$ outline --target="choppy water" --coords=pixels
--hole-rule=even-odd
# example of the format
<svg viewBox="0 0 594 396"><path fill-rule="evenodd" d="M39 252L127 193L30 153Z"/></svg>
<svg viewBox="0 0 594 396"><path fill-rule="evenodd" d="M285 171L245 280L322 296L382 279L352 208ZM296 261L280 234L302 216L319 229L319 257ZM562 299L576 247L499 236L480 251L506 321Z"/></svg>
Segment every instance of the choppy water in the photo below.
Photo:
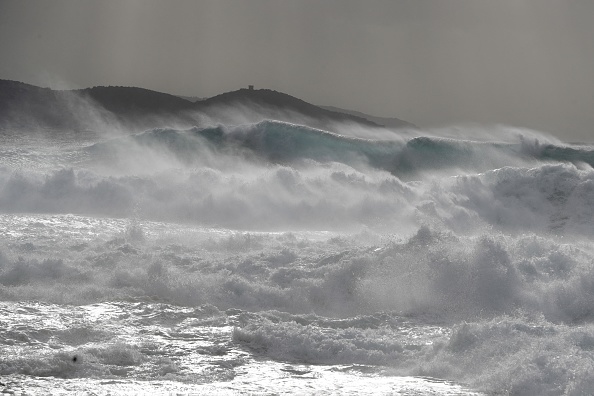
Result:
<svg viewBox="0 0 594 396"><path fill-rule="evenodd" d="M272 120L256 124L185 130L161 129L126 137L5 135L0 150L0 381L5 392L28 394L216 394L240 393L458 395L483 394L540 395L576 395L594 393L594 194L593 147L562 144L531 132L508 129L418 132L418 136L345 128L343 136Z"/></svg>

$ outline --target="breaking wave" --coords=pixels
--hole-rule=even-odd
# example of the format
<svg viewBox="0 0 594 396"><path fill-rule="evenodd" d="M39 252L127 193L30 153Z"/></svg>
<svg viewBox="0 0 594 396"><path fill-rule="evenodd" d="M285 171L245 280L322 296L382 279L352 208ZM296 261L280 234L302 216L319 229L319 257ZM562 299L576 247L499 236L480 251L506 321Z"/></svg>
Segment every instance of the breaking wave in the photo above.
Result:
<svg viewBox="0 0 594 396"><path fill-rule="evenodd" d="M360 370L382 367L383 373L439 377L472 385L476 389L519 395L586 395L593 385L594 315L594 172L593 147L552 143L519 136L515 141L478 141L430 136L402 137L393 132L382 140L356 138L278 121L266 121L255 124L178 130L161 129L65 149L25 146L0 148L0 222L4 225L0 245L0 296L5 302L31 300L54 304L121 304L121 311L138 310L140 316L120 316L147 326L165 323L185 324L183 338L198 328L228 328L224 346L203 352L223 355L231 348L244 348L263 357L285 362L347 366ZM0 358L0 373L71 378L126 376L128 372L142 373L142 366L151 363L158 378L190 378L181 365L154 359L156 346L127 343L80 346L75 341L79 362L73 362L70 354L57 352ZM3 342L18 344L23 339L47 342L46 333L0 329ZM52 332L54 338L81 337L88 341L109 339L110 334L84 327L79 333ZM179 319L173 312L187 307L201 311L199 319L186 311ZM234 375L230 364L216 381Z"/></svg>
<svg viewBox="0 0 594 396"><path fill-rule="evenodd" d="M193 128L189 130L161 129L152 130L123 139L93 145L90 150L94 152L115 152L121 147L129 148L131 141L145 148L164 149L186 163L198 160L205 150L221 154L236 155L240 153L275 163L285 164L303 160L314 160L320 162L338 162L354 166L363 164L407 178L413 177L422 171L439 171L450 168L456 171L478 172L510 165L533 165L543 162L563 162L594 165L594 149L588 146L572 146L541 143L536 138L532 141L518 134L518 143L497 143L423 136L406 140L395 133L390 139L374 140L341 135L296 124L267 120L259 123L232 127L222 126L207 128Z"/></svg>

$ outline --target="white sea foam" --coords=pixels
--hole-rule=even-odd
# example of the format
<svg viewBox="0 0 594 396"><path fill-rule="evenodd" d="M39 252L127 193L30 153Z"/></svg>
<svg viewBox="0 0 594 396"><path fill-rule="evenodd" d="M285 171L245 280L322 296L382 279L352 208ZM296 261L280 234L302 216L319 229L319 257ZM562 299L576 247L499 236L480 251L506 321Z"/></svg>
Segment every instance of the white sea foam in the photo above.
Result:
<svg viewBox="0 0 594 396"><path fill-rule="evenodd" d="M471 394L450 380L479 391L523 395L586 395L593 384L594 317L593 180L589 148L527 142L479 143L431 138L386 141L346 138L309 128L267 121L253 125L179 131L161 130L96 144L43 146L17 141L6 142L0 164L0 297L2 304L0 382L32 388L43 378L56 377L55 393L71 387L85 392L83 381L112 381L110 391L139 391L141 381L168 389L190 392L275 391L254 377L260 369L275 387L284 381L294 393L332 392L339 383L363 383L387 393L408 387L415 375L417 393ZM441 378L434 391L422 377ZM100 392L101 382L90 390Z"/></svg>

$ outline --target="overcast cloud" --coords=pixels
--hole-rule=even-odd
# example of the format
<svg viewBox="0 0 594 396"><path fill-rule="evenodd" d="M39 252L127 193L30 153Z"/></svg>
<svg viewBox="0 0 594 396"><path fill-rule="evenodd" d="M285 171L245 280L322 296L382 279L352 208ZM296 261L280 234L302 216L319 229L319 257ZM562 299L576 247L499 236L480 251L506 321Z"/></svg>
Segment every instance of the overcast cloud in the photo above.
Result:
<svg viewBox="0 0 594 396"><path fill-rule="evenodd" d="M131 85L188 96L210 96L252 84L288 93L313 103L353 109L381 116L395 116L425 127L472 122L509 124L549 132L569 141L594 141L594 1L519 0L385 1L334 0L290 1L269 0L157 1L138 0L118 1L44 1L0 0L0 78L59 88L78 88L99 85Z"/></svg>

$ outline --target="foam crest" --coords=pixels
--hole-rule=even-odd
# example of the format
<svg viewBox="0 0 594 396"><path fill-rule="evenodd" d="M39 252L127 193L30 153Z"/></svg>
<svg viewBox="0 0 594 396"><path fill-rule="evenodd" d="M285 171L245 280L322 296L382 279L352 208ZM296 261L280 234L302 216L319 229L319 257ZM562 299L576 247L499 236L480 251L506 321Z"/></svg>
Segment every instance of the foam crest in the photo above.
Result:
<svg viewBox="0 0 594 396"><path fill-rule="evenodd" d="M500 234L464 237L422 227L411 238L396 242L382 242L379 235L356 234L345 239L332 238L321 241L297 238L289 234L245 234L193 239L188 236L191 245L178 245L185 238L182 233L164 244L154 236L139 238L119 237L102 242L77 244L70 239L65 239L63 249L69 253L55 257L59 244L7 248L0 264L0 284L6 287L0 292L5 299L25 298L62 303L91 303L108 299L151 298L192 306L207 303L223 309L234 307L251 310L274 309L289 312L312 312L332 316L350 316L371 312L394 311L409 315L429 314L453 320L467 320L478 316L487 318L520 310L541 315L552 322L589 323L594 320L594 290L591 264L594 254L589 248L563 244L552 237L546 238L529 235L511 237ZM229 254L235 255L221 262Z"/></svg>
<svg viewBox="0 0 594 396"><path fill-rule="evenodd" d="M519 133L515 142L498 142L448 138L433 136L429 131L423 136L404 138L394 134L372 139L349 136L349 126L344 126L345 134L334 133L297 124L268 120L256 123L231 126L220 125L204 128L195 127L188 130L156 129L129 137L96 144L88 148L95 153L119 153L119 157L135 157L143 151L150 150L152 155L164 149L176 159L186 163L201 163L208 157L211 165L213 156L230 155L225 161L230 161L238 155L245 158L259 158L268 162L289 164L299 160L309 159L321 162L340 162L353 166L367 165L406 178L418 178L421 173L449 170L452 175L461 170L467 172L481 172L506 166L533 166L542 162L566 162L594 165L594 152L591 147L564 145L560 142L546 141L542 144L536 137L526 138Z"/></svg>
<svg viewBox="0 0 594 396"><path fill-rule="evenodd" d="M591 198L594 185L594 172L590 169L581 169L569 164L545 165L534 168L504 168L482 174L407 183L385 172L362 172L339 163L323 165L313 162L296 167L278 166L227 170L207 167L187 170L173 169L145 176L106 176L90 170L64 169L42 173L0 169L0 209L5 212L70 213L104 215L118 217L140 215L152 220L182 222L242 229L301 229L305 228L352 229L364 226L390 233L406 234L423 224L463 234L493 228L507 232L540 232L559 235L589 235L593 233L594 202Z"/></svg>
<svg viewBox="0 0 594 396"><path fill-rule="evenodd" d="M523 318L500 317L487 322L462 324L454 327L452 334L447 342L435 344L434 355L420 369L429 375L452 376L462 381L467 381L480 389L498 389L514 395L575 395L590 393L594 368L591 362L591 347L590 342L594 329L592 325L576 328ZM496 355L497 362L484 358Z"/></svg>

